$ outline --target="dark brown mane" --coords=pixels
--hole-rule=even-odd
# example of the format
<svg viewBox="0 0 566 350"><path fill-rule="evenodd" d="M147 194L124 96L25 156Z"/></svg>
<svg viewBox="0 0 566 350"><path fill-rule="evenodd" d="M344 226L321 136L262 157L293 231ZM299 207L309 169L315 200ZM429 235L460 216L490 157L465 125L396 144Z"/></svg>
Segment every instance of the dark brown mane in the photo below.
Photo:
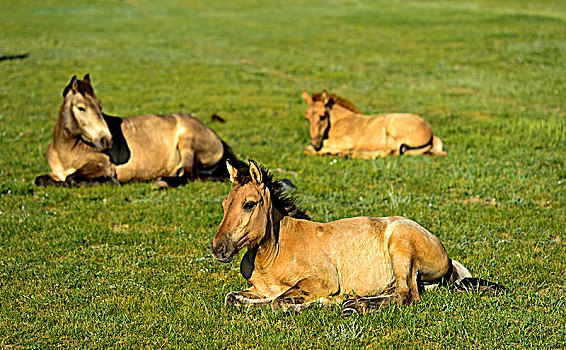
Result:
<svg viewBox="0 0 566 350"><path fill-rule="evenodd" d="M335 94L327 93L329 97L333 99L335 103L353 112L361 114L363 112L357 108L352 102ZM316 102L319 101L324 102L322 97L323 93L323 92L319 93L315 93L311 95L312 100Z"/></svg>
<svg viewBox="0 0 566 350"><path fill-rule="evenodd" d="M285 190L285 186L279 179L275 179L271 173L260 165L259 168L262 174L263 183L269 188L273 205L284 215L293 217L293 218L310 220L309 215L300 207L295 198L289 196ZM252 181L248 168L239 168L235 180L238 183L242 185Z"/></svg>

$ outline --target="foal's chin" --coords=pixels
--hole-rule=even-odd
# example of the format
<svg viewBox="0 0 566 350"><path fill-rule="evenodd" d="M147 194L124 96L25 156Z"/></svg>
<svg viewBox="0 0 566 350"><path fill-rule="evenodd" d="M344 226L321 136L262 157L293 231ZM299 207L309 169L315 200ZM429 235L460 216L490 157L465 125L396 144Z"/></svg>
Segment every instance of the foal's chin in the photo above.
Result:
<svg viewBox="0 0 566 350"><path fill-rule="evenodd" d="M233 261L233 255L230 256L226 258L223 258L215 257L216 260L222 263L229 263Z"/></svg>
<svg viewBox="0 0 566 350"><path fill-rule="evenodd" d="M238 251L239 250L235 249L231 252L228 254L224 253L218 254L213 250L215 249L211 249L212 251L211 253L216 260L222 263L229 263L233 261L234 260L234 256Z"/></svg>

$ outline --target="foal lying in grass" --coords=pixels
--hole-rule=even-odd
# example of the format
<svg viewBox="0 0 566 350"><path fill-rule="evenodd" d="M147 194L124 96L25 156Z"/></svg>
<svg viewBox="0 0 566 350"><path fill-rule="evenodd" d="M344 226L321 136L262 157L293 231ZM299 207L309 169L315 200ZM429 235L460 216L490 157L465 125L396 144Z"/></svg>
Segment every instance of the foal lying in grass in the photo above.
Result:
<svg viewBox="0 0 566 350"><path fill-rule="evenodd" d="M42 186L58 186L69 187L89 185L100 183L121 183L161 179L155 184L161 187L177 186L192 180L203 178L225 179L229 176L224 167L225 161L240 164L231 148L210 128L201 121L186 113L163 115L152 114L122 118L110 116L102 113L101 101L95 95L88 73L81 81L75 75L63 91L63 101L55 127L52 141L47 150L46 156L51 173L36 177L35 184Z"/></svg>
<svg viewBox="0 0 566 350"><path fill-rule="evenodd" d="M322 223L310 221L308 215L296 205L295 201L283 193L281 182L272 178L271 174L250 160L249 169L236 169L227 164L234 187L222 204L224 211L224 216L211 247L212 255L221 262L230 262L239 250L248 248L242 260L240 269L242 274L253 286L245 291L227 293L225 303L230 306L261 307L271 307L275 310L298 311L318 305L328 305L344 301L342 315L346 316L356 313L362 314L393 304L406 305L419 300L423 289L445 282L459 290L471 289L495 291L502 289L500 285L472 277L468 270L456 261L450 259L440 240L414 221L401 217L357 217ZM355 296L347 298L346 294Z"/></svg>

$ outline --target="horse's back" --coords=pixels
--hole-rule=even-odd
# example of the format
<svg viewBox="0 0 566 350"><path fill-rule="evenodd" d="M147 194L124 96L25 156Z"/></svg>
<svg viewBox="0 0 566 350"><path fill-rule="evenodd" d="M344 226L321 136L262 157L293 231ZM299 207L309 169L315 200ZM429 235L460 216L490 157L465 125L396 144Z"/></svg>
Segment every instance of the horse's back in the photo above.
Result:
<svg viewBox="0 0 566 350"><path fill-rule="evenodd" d="M314 229L310 231L311 240L307 245L311 247L316 247L320 255L328 259L331 264L336 270L340 287L340 293L355 293L361 295L370 295L378 293L392 284L394 280L391 261L387 247L387 227L394 222L406 218L400 217L356 217L337 220L327 223L314 223ZM310 259L315 260L311 249L307 248L305 253ZM297 244L301 243L301 239Z"/></svg>
<svg viewBox="0 0 566 350"><path fill-rule="evenodd" d="M205 166L210 162L221 159L223 152L223 148L220 138L208 127L204 123L188 114L174 114L164 115L149 114L123 118L122 130L131 153L131 160L117 168L119 181L142 180L147 180L163 176L167 177L174 176L184 168L191 167L195 164L185 164L185 154L189 153Z"/></svg>
<svg viewBox="0 0 566 350"><path fill-rule="evenodd" d="M395 280L392 268L392 254L406 254L408 260L412 254L427 265L430 257L433 261L430 265L434 264L438 259L447 260L447 256L443 246L438 239L427 230L414 221L400 216L391 217L357 217L338 220L320 225L317 230L317 243L327 249L325 253L336 267L340 280L341 289L345 293L355 292L360 295L371 295L382 291L390 286ZM405 252L391 251L392 244L397 240L405 241L412 247ZM327 235L327 239L322 238Z"/></svg>
<svg viewBox="0 0 566 350"><path fill-rule="evenodd" d="M433 136L432 128L429 123L419 116L415 114L405 113L392 113L386 115L386 124L387 134L398 140L405 143L409 146L414 147L423 145L429 142Z"/></svg>

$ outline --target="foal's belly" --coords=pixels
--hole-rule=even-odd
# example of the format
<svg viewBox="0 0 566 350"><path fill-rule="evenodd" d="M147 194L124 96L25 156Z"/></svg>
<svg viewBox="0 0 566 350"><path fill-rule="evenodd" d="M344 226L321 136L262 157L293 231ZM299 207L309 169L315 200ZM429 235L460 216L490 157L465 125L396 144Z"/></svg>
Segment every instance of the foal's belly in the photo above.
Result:
<svg viewBox="0 0 566 350"><path fill-rule="evenodd" d="M395 281L392 262L388 249L388 238L386 234L386 227L398 217L382 218L373 218L363 217L357 218L343 219L324 225L325 229L334 233L329 235L327 240L329 257L336 269L340 286L340 294L353 294L365 296L378 294L392 286Z"/></svg>
<svg viewBox="0 0 566 350"><path fill-rule="evenodd" d="M379 252L374 250L373 252L369 252L364 256L358 256L355 260L348 264L344 264L339 270L340 290L340 294L352 294L364 296L370 296L379 294L393 285L395 281L392 265L390 258Z"/></svg>

